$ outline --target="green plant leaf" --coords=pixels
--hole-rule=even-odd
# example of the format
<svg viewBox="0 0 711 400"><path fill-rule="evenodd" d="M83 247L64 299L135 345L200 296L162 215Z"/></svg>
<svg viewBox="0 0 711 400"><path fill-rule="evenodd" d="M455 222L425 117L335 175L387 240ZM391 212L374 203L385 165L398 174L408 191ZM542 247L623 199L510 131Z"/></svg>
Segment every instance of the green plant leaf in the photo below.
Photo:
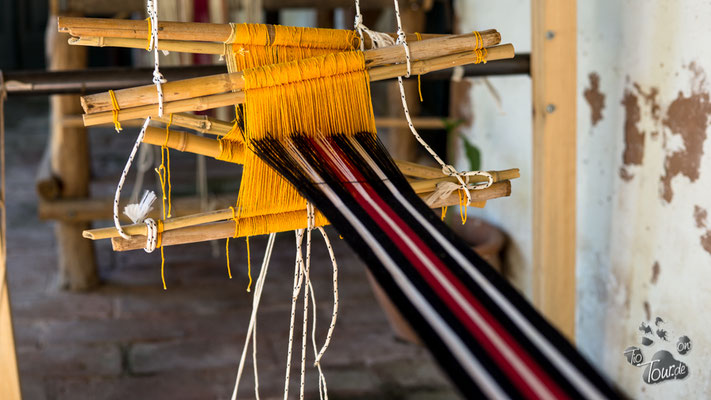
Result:
<svg viewBox="0 0 711 400"><path fill-rule="evenodd" d="M475 171L480 170L481 164L481 154L479 148L471 143L467 139L464 135L460 135L464 144L465 152L466 156L469 161L471 171Z"/></svg>

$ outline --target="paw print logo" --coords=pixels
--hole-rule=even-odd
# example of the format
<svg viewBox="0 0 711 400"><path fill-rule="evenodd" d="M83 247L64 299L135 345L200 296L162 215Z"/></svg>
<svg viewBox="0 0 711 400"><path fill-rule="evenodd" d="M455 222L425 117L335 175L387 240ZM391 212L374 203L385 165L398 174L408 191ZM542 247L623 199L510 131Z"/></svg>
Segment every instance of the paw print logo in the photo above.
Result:
<svg viewBox="0 0 711 400"><path fill-rule="evenodd" d="M648 384L655 384L670 380L678 380L686 378L689 374L689 367L683 362L674 358L672 352L665 349L660 349L653 354L650 359L645 360L643 349L636 346L630 346L624 352L627 362L634 367L643 368L642 377L644 382ZM652 325L642 322L638 329L642 333L641 342L642 345L651 349L657 347L670 347L670 343L668 330L664 328L665 322L662 318L656 317L653 327ZM674 351L682 356L686 355L692 348L692 342L688 336L680 336L675 344Z"/></svg>

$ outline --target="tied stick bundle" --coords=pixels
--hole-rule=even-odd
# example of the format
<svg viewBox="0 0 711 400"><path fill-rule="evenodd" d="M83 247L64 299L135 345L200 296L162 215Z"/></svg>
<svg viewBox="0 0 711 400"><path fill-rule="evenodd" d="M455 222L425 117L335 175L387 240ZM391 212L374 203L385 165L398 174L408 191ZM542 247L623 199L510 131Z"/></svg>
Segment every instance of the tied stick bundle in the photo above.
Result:
<svg viewBox="0 0 711 400"><path fill-rule="evenodd" d="M336 51L354 48L353 31L333 31L327 39L318 36L325 30L241 24L236 25L227 46L227 63L231 73L163 84L166 113L204 109L246 102L246 74L236 69L325 54L332 54ZM267 187L272 188L248 201L239 201L234 223L234 237L295 229L305 225L300 211L305 209L305 202L285 181L276 175L267 175ZM500 43L500 35L494 30L464 35L439 37L411 43L410 47L412 59L419 60L412 64L414 74L469 63L486 61L487 51L489 60L513 57L513 48L509 45L480 49ZM82 104L87 113L84 117L86 125L112 121L146 117L157 113L157 97L153 85L116 91L113 101L108 93L82 97ZM186 114L176 114L172 124L224 136L219 142L218 159L245 164L243 179L252 179L252 186L259 186L264 180L260 174L264 167L252 167L260 163L252 153L244 149L244 122L240 121L230 128L227 122L198 120ZM366 81L392 78L406 73L403 46L393 46L358 53L362 60ZM509 182L501 182L477 197L479 201L508 195L511 191ZM167 25L159 31L169 39L183 39L185 25L177 23ZM159 145L205 154L205 152L186 149L188 135L182 135L183 142L170 146L170 130ZM276 203L264 208L259 202L261 198L273 198L270 193L283 193ZM424 182L419 188L419 193L431 193L439 182ZM242 184L239 199L248 198L254 190L243 189L249 185ZM320 225L328 222L318 213L315 221ZM443 199L438 205L453 205L452 199ZM195 218L196 223L212 222L213 215L207 221L203 218ZM196 34L195 38L213 40L216 36L206 37ZM223 210L218 220L230 219ZM501 181L518 177L517 171ZM87 232L87 237L97 238L101 236ZM183 229L187 223L174 225L179 229ZM165 234L164 244L169 244L169 235ZM212 146L209 153L214 153L216 147ZM369 93L364 98L370 103ZM310 68L317 69L324 67L319 65ZM367 131L376 131L373 125ZM156 119L166 122L166 117ZM275 189L285 187L292 190ZM165 230L171 225L166 223Z"/></svg>
<svg viewBox="0 0 711 400"><path fill-rule="evenodd" d="M513 46L507 45L485 48L487 44L483 36L476 34L467 34L424 40L410 44L411 59L418 60L412 63L412 73L419 74L466 64L514 57ZM235 71L231 73L164 83L164 105L166 113L202 110L244 103L242 72ZM157 96L151 85L114 91L119 121L144 118L148 116L157 115ZM364 51L365 59L371 81L389 79L406 74L405 54L400 45ZM81 101L85 111L84 122L86 126L108 123L113 121L116 108L108 92L83 97ZM254 50L248 53L238 54L227 58L238 60L259 52ZM491 37L490 43L495 44L500 41L498 34ZM230 67L234 62L227 62L230 69L237 66Z"/></svg>
<svg viewBox="0 0 711 400"><path fill-rule="evenodd" d="M345 37L346 41L339 50L359 49L359 39L354 31L333 29L290 27L267 24L223 24L188 22L174 22L158 21L159 50L191 53L225 55L229 52L228 45L254 45L257 40L267 45L284 45L283 40L288 40L287 44L296 39L300 41L298 45L303 48L313 48L329 41L328 47L333 48L334 37ZM146 39L149 34L147 23L142 21L71 17L58 17L58 31L71 34L68 44L98 47L118 47L142 49L146 48ZM243 34L254 29L265 30L265 36L253 39ZM374 48L371 37L365 36L364 41L364 49ZM419 39L416 34L407 34L407 40L413 42ZM445 36L436 34L421 34L423 39ZM388 36L394 39L398 36L391 32ZM280 37L280 34L290 35Z"/></svg>

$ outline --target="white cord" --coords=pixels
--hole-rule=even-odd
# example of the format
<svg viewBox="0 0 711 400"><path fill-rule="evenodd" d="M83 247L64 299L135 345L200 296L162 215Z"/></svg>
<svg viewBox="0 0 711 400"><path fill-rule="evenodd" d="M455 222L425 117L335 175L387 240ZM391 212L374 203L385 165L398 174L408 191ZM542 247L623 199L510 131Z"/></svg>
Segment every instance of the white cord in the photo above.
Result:
<svg viewBox="0 0 711 400"><path fill-rule="evenodd" d="M239 384L242 374L246 357L247 350L250 344L250 338L252 338L253 360L255 379L255 398L259 400L258 378L257 367L256 350L257 346L256 341L257 319L257 313L269 265L275 242L276 233L271 233L269 236L261 269L255 287L255 291L253 299L253 306L244 347L240 360L234 388L231 399L236 400Z"/></svg>
<svg viewBox="0 0 711 400"><path fill-rule="evenodd" d="M288 395L290 378L291 362L292 354L295 319L296 304L301 289L302 279L303 281L302 266L303 260L301 248L304 235L304 229L295 230L296 242L296 256L294 276L294 285L292 293L292 299L290 323L286 368L284 394L284 400L288 400Z"/></svg>
<svg viewBox="0 0 711 400"><path fill-rule="evenodd" d="M161 84L167 82L160 72L159 67L158 32L157 0L147 0L147 13L151 23L151 36L148 47L149 51L152 49L154 53L154 61L153 82L156 86L158 97L159 110L158 114L161 118L163 115L163 93Z"/></svg>
<svg viewBox="0 0 711 400"><path fill-rule="evenodd" d="M146 225L147 232L146 239L147 237L146 245L144 248L144 252L151 253L155 250L157 242L157 226L155 221L151 218L147 218L143 221Z"/></svg>
<svg viewBox="0 0 711 400"><path fill-rule="evenodd" d="M139 147L142 142L145 135L145 132L150 122L151 118L147 117L139 134L123 170L116 189L113 207L113 218L115 226L120 236L125 239L130 239L130 236L126 234L121 226L119 219L119 202L122 189L129 171Z"/></svg>
<svg viewBox="0 0 711 400"><path fill-rule="evenodd" d="M324 229L320 227L318 228L322 235L326 244L333 267L333 282L334 302L332 316L326 339L324 344L320 351L317 350L316 337L316 303L314 291L311 285L312 302L314 305L313 317L312 340L314 350L315 360L314 364L317 368L319 373L319 392L321 400L328 400L328 396L326 380L322 370L320 362L331 341L337 318L338 312L338 288L337 284L338 268L332 246Z"/></svg>
<svg viewBox="0 0 711 400"><path fill-rule="evenodd" d="M311 290L311 285L309 273L310 269L311 253L311 235L314 225L314 208L311 203L307 203L307 211L306 252L306 262L302 264L304 280L304 298L303 313L302 336L302 347L300 385L300 400L304 400L305 388L305 376L307 343L308 323L309 293Z"/></svg>

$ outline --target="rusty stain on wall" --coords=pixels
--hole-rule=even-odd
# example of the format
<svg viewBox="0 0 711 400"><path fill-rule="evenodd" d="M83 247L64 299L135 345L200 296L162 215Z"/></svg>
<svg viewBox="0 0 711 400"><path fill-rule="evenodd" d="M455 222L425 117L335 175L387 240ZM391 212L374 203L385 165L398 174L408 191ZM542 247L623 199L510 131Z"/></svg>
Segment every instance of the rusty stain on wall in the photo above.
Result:
<svg viewBox="0 0 711 400"><path fill-rule="evenodd" d="M603 118L602 112L605 105L605 95L600 92L600 76L595 72L593 72L588 75L590 87L584 90L584 96L591 109L591 121L593 127Z"/></svg>
<svg viewBox="0 0 711 400"><path fill-rule="evenodd" d="M651 87L648 93L637 83L634 81L633 86L634 88L645 101L651 112L651 117L656 126L660 120L661 108L657 100L657 98L659 91L657 87ZM656 138L659 134L659 130L654 130L650 132L651 137Z"/></svg>
<svg viewBox="0 0 711 400"><path fill-rule="evenodd" d="M698 205L695 205L694 210L694 218L696 227L704 229L707 227L707 216L708 214L706 209ZM711 255L711 230L706 229L704 233L700 237L700 243L703 249Z"/></svg>
<svg viewBox="0 0 711 400"><path fill-rule="evenodd" d="M652 274L651 281L650 279L651 284L656 284L659 276L660 270L660 266L658 261L655 261L652 267Z"/></svg>
<svg viewBox="0 0 711 400"><path fill-rule="evenodd" d="M697 228L706 228L707 210L697 205L695 205L694 210L694 217L696 224Z"/></svg>
<svg viewBox="0 0 711 400"><path fill-rule="evenodd" d="M691 182L695 182L699 177L699 170L703 153L703 145L707 136L706 131L709 115L711 115L711 103L708 92L703 91L705 84L705 73L693 63L688 67L694 74L692 81L692 95L686 96L680 91L674 101L669 105L663 123L670 131L672 135L676 134L680 135L683 143L683 149L677 150L666 156L664 163L664 175L660 178L662 185L662 198L669 203L673 197L671 182L674 177L678 175L686 176Z"/></svg>
<svg viewBox="0 0 711 400"><path fill-rule="evenodd" d="M626 89L621 103L624 107L625 111L624 134L624 139L625 147L623 153L623 166L620 170L620 177L628 182L633 176L625 167L632 165L640 165L643 161L645 137L644 132L640 131L637 125L640 121L641 115L638 97L632 90Z"/></svg>

